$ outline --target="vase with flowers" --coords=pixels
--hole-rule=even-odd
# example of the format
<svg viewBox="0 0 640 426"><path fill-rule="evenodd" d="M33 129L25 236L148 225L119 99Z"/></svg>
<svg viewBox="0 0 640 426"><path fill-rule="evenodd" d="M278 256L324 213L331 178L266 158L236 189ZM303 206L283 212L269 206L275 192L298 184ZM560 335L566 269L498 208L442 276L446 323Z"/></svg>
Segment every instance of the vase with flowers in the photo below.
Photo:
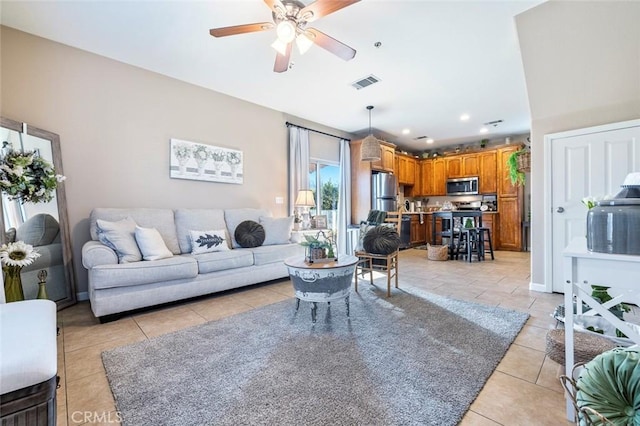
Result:
<svg viewBox="0 0 640 426"><path fill-rule="evenodd" d="M221 177L221 171L224 165L224 163L226 156L223 150L218 149L218 150L213 151L211 154L211 158L213 159L214 163L214 175L219 177L220 175Z"/></svg>
<svg viewBox="0 0 640 426"><path fill-rule="evenodd" d="M204 175L205 166L210 156L210 151L206 146L202 145L197 145L193 151L193 157L197 164L198 171L198 175L200 176Z"/></svg>
<svg viewBox="0 0 640 426"><path fill-rule="evenodd" d="M53 165L33 151L23 151L10 150L2 158L0 165L0 190L6 193L10 200L18 200L22 203L28 202L33 203L48 202L52 200L54 196L54 192L59 183L67 179L62 175L56 174Z"/></svg>
<svg viewBox="0 0 640 426"><path fill-rule="evenodd" d="M178 161L179 167L179 173L183 175L186 171L186 166L188 161L191 156L192 151L190 147L184 144L174 144L173 147L173 152L175 156Z"/></svg>
<svg viewBox="0 0 640 426"><path fill-rule="evenodd" d="M4 288L6 301L9 302L24 300L24 296L23 291L20 273L23 266L29 265L37 258L41 256L32 246L21 241L17 241L0 246L0 261L4 275Z"/></svg>
<svg viewBox="0 0 640 426"><path fill-rule="evenodd" d="M235 179L237 178L238 168L241 162L241 155L239 152L235 152L229 151L226 156L226 160L229 165L231 170L232 178Z"/></svg>

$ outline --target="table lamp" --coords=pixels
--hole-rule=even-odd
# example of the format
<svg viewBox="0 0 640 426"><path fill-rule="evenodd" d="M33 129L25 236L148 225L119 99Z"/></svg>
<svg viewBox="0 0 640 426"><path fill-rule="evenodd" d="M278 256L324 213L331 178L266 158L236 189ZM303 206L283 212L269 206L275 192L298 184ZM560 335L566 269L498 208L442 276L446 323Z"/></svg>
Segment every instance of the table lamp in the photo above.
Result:
<svg viewBox="0 0 640 426"><path fill-rule="evenodd" d="M301 208L302 218L302 229L310 229L309 207L315 207L315 202L314 195L312 191L308 189L300 190L299 191L296 199L295 206Z"/></svg>

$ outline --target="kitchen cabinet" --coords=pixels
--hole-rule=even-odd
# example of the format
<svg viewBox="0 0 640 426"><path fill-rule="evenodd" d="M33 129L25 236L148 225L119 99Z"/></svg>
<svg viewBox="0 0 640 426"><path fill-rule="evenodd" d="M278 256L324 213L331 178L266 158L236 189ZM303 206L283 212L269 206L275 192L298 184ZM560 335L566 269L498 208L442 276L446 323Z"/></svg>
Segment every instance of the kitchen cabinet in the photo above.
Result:
<svg viewBox="0 0 640 426"><path fill-rule="evenodd" d="M420 245L426 243L426 215L423 215L423 223L420 223L420 214L411 214L410 231L410 242L411 246Z"/></svg>
<svg viewBox="0 0 640 426"><path fill-rule="evenodd" d="M384 141L380 141L381 153L381 160L373 162L371 162L371 169L374 170L389 172L394 172L395 154L395 145Z"/></svg>
<svg viewBox="0 0 640 426"><path fill-rule="evenodd" d="M446 178L455 178L463 176L462 171L462 160L460 156L454 156L452 157L447 157L444 159L445 163L446 174Z"/></svg>
<svg viewBox="0 0 640 426"><path fill-rule="evenodd" d="M521 147L518 145L509 145L496 150L497 158L497 192L498 196L507 196L514 197L518 195L519 186L511 184L511 181L509 171L507 164L507 160L513 152L517 151Z"/></svg>
<svg viewBox="0 0 640 426"><path fill-rule="evenodd" d="M478 154L466 154L461 157L461 170L462 176L479 176Z"/></svg>
<svg viewBox="0 0 640 426"><path fill-rule="evenodd" d="M433 160L429 159L424 159L419 163L420 175L420 196L429 196L433 195Z"/></svg>
<svg viewBox="0 0 640 426"><path fill-rule="evenodd" d="M497 170L496 151L491 151L487 152L484 152L478 155L479 171L479 190L480 194L496 194L497 190Z"/></svg>
<svg viewBox="0 0 640 426"><path fill-rule="evenodd" d="M350 141L351 161L351 223L358 224L362 220L366 220L371 208L371 162L365 161L361 161L361 150L362 140Z"/></svg>
<svg viewBox="0 0 640 426"><path fill-rule="evenodd" d="M500 197L498 202L499 216L500 221L497 234L498 236L496 245L501 250L520 251L522 244L521 236L522 216L522 203L520 197Z"/></svg>
<svg viewBox="0 0 640 426"><path fill-rule="evenodd" d="M445 166L445 162L443 158L436 158L433 162L433 190L431 195L438 196L442 196L446 195L446 181Z"/></svg>
<svg viewBox="0 0 640 426"><path fill-rule="evenodd" d="M424 214L425 237L426 242L431 243L432 239L432 214L430 213L425 215ZM442 239L441 235L442 229L442 218L436 218L436 244L442 244Z"/></svg>
<svg viewBox="0 0 640 426"><path fill-rule="evenodd" d="M498 239L499 235L498 229L499 225L498 220L498 214L494 213L483 213L482 218L482 226L489 229L492 241L493 249L496 250L499 246Z"/></svg>
<svg viewBox="0 0 640 426"><path fill-rule="evenodd" d="M396 173L398 177L398 183L402 185L409 185L411 186L415 184L416 166L416 162L415 158L399 154L395 154L397 166Z"/></svg>

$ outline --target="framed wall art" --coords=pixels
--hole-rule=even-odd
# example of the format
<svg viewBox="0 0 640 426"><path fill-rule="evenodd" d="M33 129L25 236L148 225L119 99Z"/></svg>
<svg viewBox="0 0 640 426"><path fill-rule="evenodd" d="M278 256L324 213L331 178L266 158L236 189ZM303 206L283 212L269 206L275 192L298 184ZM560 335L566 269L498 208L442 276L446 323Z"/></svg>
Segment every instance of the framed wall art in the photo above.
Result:
<svg viewBox="0 0 640 426"><path fill-rule="evenodd" d="M170 142L170 177L173 178L239 184L243 184L243 155L242 151L181 140L172 138Z"/></svg>

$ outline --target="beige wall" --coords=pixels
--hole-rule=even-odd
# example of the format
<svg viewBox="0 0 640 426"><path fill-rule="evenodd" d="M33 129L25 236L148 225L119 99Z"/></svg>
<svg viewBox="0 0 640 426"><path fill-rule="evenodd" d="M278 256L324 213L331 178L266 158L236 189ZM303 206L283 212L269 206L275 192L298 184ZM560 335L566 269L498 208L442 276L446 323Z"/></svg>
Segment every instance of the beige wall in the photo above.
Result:
<svg viewBox="0 0 640 426"><path fill-rule="evenodd" d="M596 2L550 1L516 16L516 21L532 117L532 166L531 179L532 227L532 284L544 286L544 249L543 230L545 225L543 206L544 149L543 144L545 134L640 118L640 18L640 2L616 2L610 1Z"/></svg>
<svg viewBox="0 0 640 426"><path fill-rule="evenodd" d="M81 247L89 238L87 218L93 207L225 208L254 207L270 209L276 216L286 215L288 152L286 121L337 134L337 131L241 100L5 27L0 27L1 83L0 112L2 116L27 123L60 135L73 249L78 292L87 291L86 272L81 265ZM244 183L240 185L169 179L169 138L176 138L242 150L244 154ZM284 197L285 203L281 205L275 203L275 197Z"/></svg>

